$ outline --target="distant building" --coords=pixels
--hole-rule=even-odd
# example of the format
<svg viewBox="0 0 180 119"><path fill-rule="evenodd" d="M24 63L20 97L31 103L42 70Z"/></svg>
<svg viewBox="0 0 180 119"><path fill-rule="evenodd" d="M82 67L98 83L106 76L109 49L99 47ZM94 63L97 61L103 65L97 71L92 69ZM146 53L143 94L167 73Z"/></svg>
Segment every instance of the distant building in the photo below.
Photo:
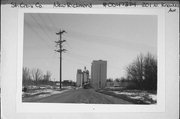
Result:
<svg viewBox="0 0 180 119"><path fill-rule="evenodd" d="M100 60L96 60L92 62L91 69L91 86L96 89L104 88L106 85L107 71L107 61Z"/></svg>
<svg viewBox="0 0 180 119"><path fill-rule="evenodd" d="M84 71L83 71L80 69L77 70L76 81L76 85L79 87L83 87L83 85L89 83L89 71L85 69L87 68L85 67L84 66Z"/></svg>
<svg viewBox="0 0 180 119"><path fill-rule="evenodd" d="M78 68L76 76L76 84L79 88L80 87L82 86L82 82L83 74L82 76L83 73L80 68L79 70Z"/></svg>
<svg viewBox="0 0 180 119"><path fill-rule="evenodd" d="M83 84L88 83L89 83L89 71L85 69L87 68L85 67L84 66L83 77Z"/></svg>

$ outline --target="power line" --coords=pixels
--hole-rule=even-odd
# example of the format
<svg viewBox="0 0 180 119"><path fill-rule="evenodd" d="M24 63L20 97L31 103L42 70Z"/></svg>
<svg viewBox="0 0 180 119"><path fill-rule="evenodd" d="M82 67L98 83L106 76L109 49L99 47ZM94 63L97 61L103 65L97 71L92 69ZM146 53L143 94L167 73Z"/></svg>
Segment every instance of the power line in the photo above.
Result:
<svg viewBox="0 0 180 119"><path fill-rule="evenodd" d="M50 48L52 49L52 48L48 43L45 39L44 41L44 37L43 39L42 36L38 34L39 33L32 28L33 27L27 27L30 29L34 32L37 37L39 37L40 41L41 40L46 42L42 42L45 44ZM26 21L24 22L28 25L30 24Z"/></svg>
<svg viewBox="0 0 180 119"><path fill-rule="evenodd" d="M39 17L41 21L45 24L47 24L40 14L38 14ZM50 29L48 25L47 26L46 28L48 29L46 29L48 32L49 33L53 31ZM48 34L47 35L50 37ZM53 35L52 33L51 35ZM51 22L50 21L50 23L51 23Z"/></svg>
<svg viewBox="0 0 180 119"><path fill-rule="evenodd" d="M60 29L57 28L57 24L56 26L53 21L48 14L47 17L48 18L50 22L53 26L54 27L56 28L56 31Z"/></svg>
<svg viewBox="0 0 180 119"><path fill-rule="evenodd" d="M51 38L46 34L48 34L41 25L32 14L30 14L33 19L40 28L44 33L44 35L46 35L50 40ZM48 39L47 41L50 43Z"/></svg>
<svg viewBox="0 0 180 119"><path fill-rule="evenodd" d="M78 59L76 60L72 60L72 57L69 55L65 55L71 59L63 58L64 62L65 61L67 60L71 62L75 62L77 64L83 65L82 64L86 63L87 60ZM78 61L77 62L77 60L78 60Z"/></svg>
<svg viewBox="0 0 180 119"><path fill-rule="evenodd" d="M76 57L72 57L71 53L72 54L77 56L76 60L77 58L79 62L77 62L75 63L79 64L82 63L80 64L85 63L87 62L84 62L88 60L83 59L85 60L78 58L80 57L87 58L85 59L91 60L93 58L86 56L78 55L74 53L70 52L68 52L66 56L70 57L71 59ZM120 67L115 66L110 64L108 64L110 68L111 67L115 69L118 69L118 71ZM76 61L72 60L73 61L75 62ZM69 54L69 55L68 56L68 54ZM64 58L64 60L65 60L65 59Z"/></svg>

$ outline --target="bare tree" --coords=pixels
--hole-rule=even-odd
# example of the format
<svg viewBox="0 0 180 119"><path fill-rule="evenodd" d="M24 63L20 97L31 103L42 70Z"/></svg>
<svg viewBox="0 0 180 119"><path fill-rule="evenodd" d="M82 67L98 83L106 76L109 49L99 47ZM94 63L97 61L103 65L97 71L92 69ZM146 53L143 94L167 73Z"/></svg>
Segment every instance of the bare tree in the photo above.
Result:
<svg viewBox="0 0 180 119"><path fill-rule="evenodd" d="M23 67L23 84L24 86L29 85L30 81L31 80L30 69L26 67Z"/></svg>
<svg viewBox="0 0 180 119"><path fill-rule="evenodd" d="M136 60L131 64L127 67L127 76L129 80L134 80L137 84L139 88L142 88L143 74L143 65L144 57L141 53L139 56L137 56Z"/></svg>
<svg viewBox="0 0 180 119"><path fill-rule="evenodd" d="M157 62L156 58L149 53L148 53L146 57L144 59L144 78L145 76L144 86L147 88L145 89L149 89L156 90L157 88Z"/></svg>
<svg viewBox="0 0 180 119"><path fill-rule="evenodd" d="M120 82L128 81L128 79L124 77L122 77L118 80L120 80Z"/></svg>
<svg viewBox="0 0 180 119"><path fill-rule="evenodd" d="M138 88L141 89L156 89L157 87L157 61L154 56L149 53L145 56L144 57L141 53L139 56L138 55L135 61L127 67L127 79L132 80L136 82Z"/></svg>
<svg viewBox="0 0 180 119"><path fill-rule="evenodd" d="M121 79L120 78L116 78L115 81L117 82L121 82Z"/></svg>
<svg viewBox="0 0 180 119"><path fill-rule="evenodd" d="M42 71L39 69L33 69L31 72L33 80L34 80L37 86L38 82L38 81L42 79Z"/></svg>
<svg viewBox="0 0 180 119"><path fill-rule="evenodd" d="M113 82L113 80L114 79L110 78L105 81L107 82Z"/></svg>
<svg viewBox="0 0 180 119"><path fill-rule="evenodd" d="M44 76L44 79L46 82L50 81L52 73L49 71L48 70Z"/></svg>

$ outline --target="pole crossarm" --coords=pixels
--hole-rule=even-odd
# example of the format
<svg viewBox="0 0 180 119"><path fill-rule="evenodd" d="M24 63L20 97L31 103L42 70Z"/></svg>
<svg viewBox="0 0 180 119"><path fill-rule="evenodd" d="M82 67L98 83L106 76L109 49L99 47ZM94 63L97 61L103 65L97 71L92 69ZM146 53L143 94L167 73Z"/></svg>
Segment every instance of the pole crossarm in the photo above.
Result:
<svg viewBox="0 0 180 119"><path fill-rule="evenodd" d="M63 41L58 40L60 41L55 41L55 43L59 44L63 44L61 43L66 42L66 40L61 40Z"/></svg>
<svg viewBox="0 0 180 119"><path fill-rule="evenodd" d="M54 50L54 51L59 52L63 52L68 51L66 49L62 49L60 50L59 48L58 50Z"/></svg>
<svg viewBox="0 0 180 119"><path fill-rule="evenodd" d="M57 33L55 34L59 35L64 33L68 33L64 30L61 31L61 30Z"/></svg>

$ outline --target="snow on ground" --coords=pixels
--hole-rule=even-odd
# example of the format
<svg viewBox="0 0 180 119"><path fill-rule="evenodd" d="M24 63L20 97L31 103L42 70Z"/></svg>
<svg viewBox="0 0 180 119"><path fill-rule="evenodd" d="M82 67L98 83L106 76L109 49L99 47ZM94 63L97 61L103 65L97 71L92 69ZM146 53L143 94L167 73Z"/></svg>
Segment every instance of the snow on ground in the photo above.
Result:
<svg viewBox="0 0 180 119"><path fill-rule="evenodd" d="M115 94L121 94L128 95L132 95L134 93L126 92L113 91Z"/></svg>
<svg viewBox="0 0 180 119"><path fill-rule="evenodd" d="M149 97L153 100L157 100L157 95L153 94L150 94Z"/></svg>
<svg viewBox="0 0 180 119"><path fill-rule="evenodd" d="M69 87L61 87L64 88L64 89L60 91L59 89L58 91L58 87L48 86L28 86L27 89L28 87L28 91L27 92L23 92L22 95L23 98L36 96L37 98L37 96L40 97L45 97L56 94L62 93L66 91L72 89Z"/></svg>
<svg viewBox="0 0 180 119"><path fill-rule="evenodd" d="M55 94L59 94L64 92L68 90L66 90L58 91L50 89L46 89L45 91L44 89L45 94L41 94L37 96L40 98L50 96Z"/></svg>
<svg viewBox="0 0 180 119"><path fill-rule="evenodd" d="M146 91L142 91L134 90L132 91L126 90L122 91L111 91L114 93L118 95L124 95L132 99L140 100L145 102L148 103L156 102L157 100L157 95L155 94L149 93Z"/></svg>
<svg viewBox="0 0 180 119"><path fill-rule="evenodd" d="M29 102L40 99L46 97L56 94L59 94L67 91L71 89L56 90L58 89L38 89L32 92L31 90L28 94L27 91L25 94L23 91L22 100L24 102Z"/></svg>

